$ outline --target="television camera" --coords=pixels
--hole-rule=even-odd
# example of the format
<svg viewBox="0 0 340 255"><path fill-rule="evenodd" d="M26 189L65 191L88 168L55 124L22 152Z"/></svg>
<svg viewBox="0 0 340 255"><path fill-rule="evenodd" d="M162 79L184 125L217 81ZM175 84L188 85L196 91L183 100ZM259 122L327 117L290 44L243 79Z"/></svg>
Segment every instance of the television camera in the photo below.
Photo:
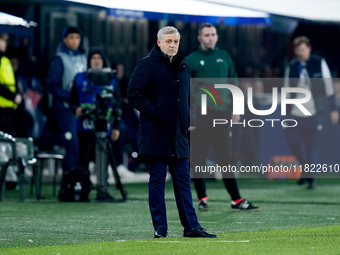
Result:
<svg viewBox="0 0 340 255"><path fill-rule="evenodd" d="M120 118L121 112L119 107L119 102L115 99L114 94L114 88L110 83L113 77L114 72L109 68L104 68L102 69L89 69L89 73L90 85L86 89L86 93L94 95L95 97L93 104L86 104L82 105L83 109L83 118L86 118L93 122L93 128L95 132L103 132L108 131L110 123L112 123L116 118Z"/></svg>
<svg viewBox="0 0 340 255"><path fill-rule="evenodd" d="M115 158L113 152L112 146L107 136L107 132L110 131L110 124L114 122L115 119L119 119L121 115L121 111L119 105L120 104L114 96L114 89L110 82L114 79L114 72L109 68L104 68L100 69L88 69L90 83L84 91L95 98L92 104L88 104L82 105L83 111L83 117L93 123L90 128L95 132L95 162L97 177L97 186L106 190L107 188L107 162L109 160L117 186L121 193L124 201L127 199L127 194L121 182L117 171Z"/></svg>

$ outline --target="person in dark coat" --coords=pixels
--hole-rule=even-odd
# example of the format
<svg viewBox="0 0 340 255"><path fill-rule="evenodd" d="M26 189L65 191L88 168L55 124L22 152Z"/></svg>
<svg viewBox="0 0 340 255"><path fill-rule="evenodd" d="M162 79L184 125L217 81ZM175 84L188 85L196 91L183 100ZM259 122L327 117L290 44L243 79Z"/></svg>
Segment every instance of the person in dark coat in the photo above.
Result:
<svg viewBox="0 0 340 255"><path fill-rule="evenodd" d="M189 147L188 132L193 128L190 124L190 110L189 106L190 86L190 69L181 56L177 54L181 36L175 27L163 27L157 34L157 43L148 55L138 62L130 81L127 93L130 104L140 112L139 143L139 153L149 159L149 206L155 233L154 238L167 237L167 223L164 193L166 176L168 167L172 177L176 202L181 222L184 228L184 237L217 237L208 233L199 224L193 204L190 183L189 156Z"/></svg>

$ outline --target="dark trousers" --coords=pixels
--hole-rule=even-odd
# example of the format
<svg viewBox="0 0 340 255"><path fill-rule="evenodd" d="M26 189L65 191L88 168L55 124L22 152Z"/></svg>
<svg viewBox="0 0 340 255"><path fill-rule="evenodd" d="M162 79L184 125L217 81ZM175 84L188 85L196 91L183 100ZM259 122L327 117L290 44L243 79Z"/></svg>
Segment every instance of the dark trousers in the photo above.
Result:
<svg viewBox="0 0 340 255"><path fill-rule="evenodd" d="M175 197L181 223L185 230L192 230L201 226L198 222L195 210L193 206L192 196L190 184L190 172L188 159L178 159L155 157L149 157L149 171L150 175L149 184L149 204L153 225L155 230L162 228L167 228L167 221L165 199L165 183L168 166L172 178Z"/></svg>
<svg viewBox="0 0 340 255"><path fill-rule="evenodd" d="M12 108L0 108L0 131L2 131L11 135L14 135L13 130L13 123L14 109Z"/></svg>
<svg viewBox="0 0 340 255"><path fill-rule="evenodd" d="M90 161L94 161L96 164L95 159L96 161L95 155L96 135L94 131L78 131L79 148L79 152L78 165L79 165L87 169L90 162ZM106 138L111 142L113 152L117 166L123 163L122 156L120 153L121 149L121 143L119 143L119 140L114 142L111 141L109 137Z"/></svg>
<svg viewBox="0 0 340 255"><path fill-rule="evenodd" d="M80 131L76 134L78 134L79 144L79 152L78 165L88 169L88 165L91 160L95 162L95 133L93 132Z"/></svg>
<svg viewBox="0 0 340 255"><path fill-rule="evenodd" d="M123 158L124 150L126 149L129 153L133 151L138 151L138 123L136 127L129 124L131 123L126 123L122 117L122 120L120 124L120 135L118 140L112 144L116 159L117 163L117 165L123 164L124 163ZM132 170L139 163L137 158L134 162L129 162L129 169Z"/></svg>
<svg viewBox="0 0 340 255"><path fill-rule="evenodd" d="M61 133L62 144L65 146L64 168L64 173L69 170L76 165L79 155L79 145L77 133L76 128L76 122L74 113L69 110L55 110L53 113L59 126Z"/></svg>
<svg viewBox="0 0 340 255"><path fill-rule="evenodd" d="M320 152L319 148L321 132L322 132L324 123L325 116L321 114L309 117L303 117L291 116L288 118L295 119L299 124L295 127L288 128L284 128L284 134L287 142L293 154L297 159L300 164L315 164L319 163L320 157ZM313 178L314 174L302 171L301 178Z"/></svg>
<svg viewBox="0 0 340 255"><path fill-rule="evenodd" d="M231 133L230 124L213 126L213 119L227 119L230 121L231 113L218 111L208 108L208 114L203 116L197 113L196 125L196 129L190 133L191 157L191 163L194 170L196 166L206 166L206 161L208 157L208 153L209 145L212 150L212 155L210 155L218 166L227 166L232 163L231 158ZM225 187L230 195L232 200L236 200L241 198L238 188L234 173L230 172L223 172L222 174ZM198 198L199 199L206 197L206 190L205 179L206 175L199 173L193 172L193 179Z"/></svg>

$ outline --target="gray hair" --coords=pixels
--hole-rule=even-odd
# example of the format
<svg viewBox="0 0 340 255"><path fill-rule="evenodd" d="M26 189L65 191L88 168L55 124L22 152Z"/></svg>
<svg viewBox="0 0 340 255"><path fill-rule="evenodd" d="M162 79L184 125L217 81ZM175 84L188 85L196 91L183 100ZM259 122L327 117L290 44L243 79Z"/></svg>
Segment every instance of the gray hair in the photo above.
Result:
<svg viewBox="0 0 340 255"><path fill-rule="evenodd" d="M158 31L157 36L157 38L160 40L162 40L164 36L164 34L172 34L177 33L179 37L180 40L180 34L176 28L171 26L167 26L162 28Z"/></svg>

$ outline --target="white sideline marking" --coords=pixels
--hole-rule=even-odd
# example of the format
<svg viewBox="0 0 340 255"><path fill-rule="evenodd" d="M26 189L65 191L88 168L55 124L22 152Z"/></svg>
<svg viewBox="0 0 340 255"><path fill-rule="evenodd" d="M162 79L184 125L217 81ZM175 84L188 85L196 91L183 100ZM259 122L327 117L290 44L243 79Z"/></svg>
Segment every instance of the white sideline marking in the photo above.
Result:
<svg viewBox="0 0 340 255"><path fill-rule="evenodd" d="M241 240L239 241L235 240L237 241L229 240L217 240L214 242L227 242L234 243L232 242L241 243L247 243L251 241L249 240Z"/></svg>
<svg viewBox="0 0 340 255"><path fill-rule="evenodd" d="M152 242L163 243L177 243L188 242L186 241L154 241Z"/></svg>
<svg viewBox="0 0 340 255"><path fill-rule="evenodd" d="M251 241L249 240L207 240L207 242L220 242L237 243L247 243ZM190 241L158 241L154 240L152 241L150 242L164 243L187 243ZM140 242L149 242L151 241L137 241Z"/></svg>
<svg viewBox="0 0 340 255"><path fill-rule="evenodd" d="M200 221L200 224L215 224L220 222L212 221Z"/></svg>
<svg viewBox="0 0 340 255"><path fill-rule="evenodd" d="M200 221L201 224L215 224L220 222L212 221ZM176 221L169 221L167 222L174 223L180 223L180 221L178 220Z"/></svg>
<svg viewBox="0 0 340 255"><path fill-rule="evenodd" d="M235 223L240 224L251 223L258 224L262 224L265 222L261 222L257 221L258 222L235 222Z"/></svg>

